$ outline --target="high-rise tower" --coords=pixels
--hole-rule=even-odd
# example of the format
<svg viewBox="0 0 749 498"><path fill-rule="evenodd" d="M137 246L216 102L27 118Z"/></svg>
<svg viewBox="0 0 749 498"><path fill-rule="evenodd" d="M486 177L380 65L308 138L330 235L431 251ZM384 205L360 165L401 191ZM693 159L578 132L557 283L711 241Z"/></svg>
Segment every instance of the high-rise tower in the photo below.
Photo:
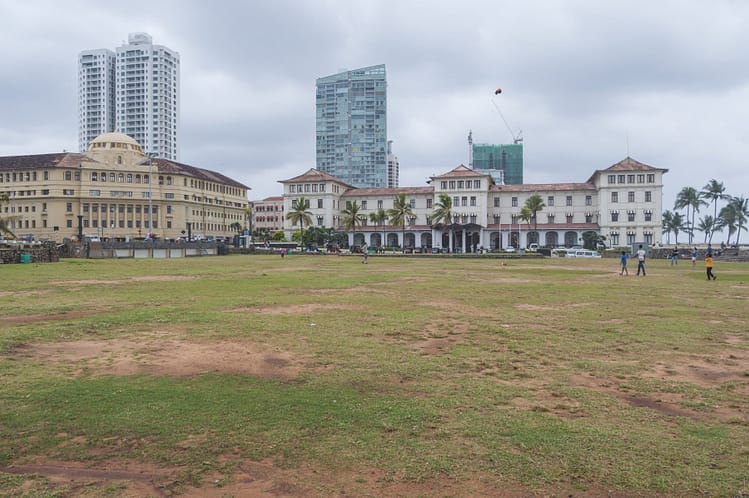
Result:
<svg viewBox="0 0 749 498"><path fill-rule="evenodd" d="M106 49L97 49L80 52L78 59L78 109L79 131L79 152L87 151L89 143L95 138L100 135L114 130L115 122L115 55L113 51Z"/></svg>
<svg viewBox="0 0 749 498"><path fill-rule="evenodd" d="M387 101L385 65L377 65L339 73L316 80L316 164L319 171L329 174L353 186L383 188L388 186L387 129Z"/></svg>
<svg viewBox="0 0 749 498"><path fill-rule="evenodd" d="M128 37L128 43L116 48L116 54L106 49L84 51L79 55L79 147L82 152L86 150L91 139L104 132L117 131L128 135L143 145L145 152L154 156L178 161L179 87L179 54L166 47L152 44L152 37L145 33L131 33ZM112 118L104 123L100 118L101 112L96 101L88 100L95 97L98 86L109 97L107 113ZM105 75L99 75L104 60L112 62ZM102 124L95 132L88 127L95 124Z"/></svg>

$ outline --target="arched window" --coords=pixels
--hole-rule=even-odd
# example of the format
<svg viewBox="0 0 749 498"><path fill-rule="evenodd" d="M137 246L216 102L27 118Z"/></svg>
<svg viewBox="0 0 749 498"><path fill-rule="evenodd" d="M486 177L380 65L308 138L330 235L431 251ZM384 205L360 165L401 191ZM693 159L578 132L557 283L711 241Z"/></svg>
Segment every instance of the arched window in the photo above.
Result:
<svg viewBox="0 0 749 498"><path fill-rule="evenodd" d="M101 172L100 177L100 181L105 182L106 182L107 178L107 176L106 172Z"/></svg>
<svg viewBox="0 0 749 498"><path fill-rule="evenodd" d="M117 164L120 165L122 164L122 156L119 156L118 154L117 159Z"/></svg>
<svg viewBox="0 0 749 498"><path fill-rule="evenodd" d="M133 175L130 173L128 173L127 176L127 183L133 183Z"/></svg>
<svg viewBox="0 0 749 498"><path fill-rule="evenodd" d="M140 174L136 174L135 177L135 183L140 184L141 182L141 176Z"/></svg>
<svg viewBox="0 0 749 498"><path fill-rule="evenodd" d="M118 176L118 182L120 183L124 183L124 174L122 173L121 172Z"/></svg>

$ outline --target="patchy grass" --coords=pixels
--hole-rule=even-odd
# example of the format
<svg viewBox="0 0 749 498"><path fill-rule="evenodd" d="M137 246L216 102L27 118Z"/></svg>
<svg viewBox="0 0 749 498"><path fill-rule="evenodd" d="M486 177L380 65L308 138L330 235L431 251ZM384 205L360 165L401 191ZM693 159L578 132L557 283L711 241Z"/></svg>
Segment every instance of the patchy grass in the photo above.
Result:
<svg viewBox="0 0 749 498"><path fill-rule="evenodd" d="M53 265L8 265L4 271L4 319L0 324L0 494L23 496L159 494L163 488L179 494L197 488L210 497L246 492L316 496L327 493L418 495L490 495L502 490L523 495L562 493L582 495L734 496L749 492L745 463L749 460L749 266L717 263L718 282L705 282L702 268L668 268L663 261L651 261L646 278L618 276L617 260L509 260L414 257L371 257L365 266L355 257L291 256L284 259L268 256L238 256L173 260L64 261Z"/></svg>

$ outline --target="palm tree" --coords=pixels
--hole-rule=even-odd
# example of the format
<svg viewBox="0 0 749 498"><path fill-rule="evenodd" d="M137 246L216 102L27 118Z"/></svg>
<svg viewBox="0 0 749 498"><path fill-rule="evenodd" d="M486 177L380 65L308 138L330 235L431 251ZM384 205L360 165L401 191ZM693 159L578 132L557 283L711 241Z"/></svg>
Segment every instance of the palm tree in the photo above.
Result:
<svg viewBox="0 0 749 498"><path fill-rule="evenodd" d="M730 198L729 204L734 206L735 217L736 221L736 236L735 243L737 247L739 244L741 229L746 227L746 224L749 219L749 199L742 196Z"/></svg>
<svg viewBox="0 0 749 498"><path fill-rule="evenodd" d="M9 234L15 238L14 234L11 230L7 221L7 220L0 218L0 234L5 233ZM9 195L5 192L0 192L0 208L4 204L9 202Z"/></svg>
<svg viewBox="0 0 749 498"><path fill-rule="evenodd" d="M700 193L700 196L705 199L710 199L714 206L714 211L713 220L718 220L717 207L717 200L725 200L729 197L725 193L725 188L722 182L713 179L705 185ZM712 240L713 231L717 230L717 226L713 226L710 235L710 240Z"/></svg>
<svg viewBox="0 0 749 498"><path fill-rule="evenodd" d="M304 224L307 223L308 225L312 225L312 214L309 210L310 205L309 200L302 197L299 198L292 201L292 209L287 213L286 218L290 220L293 225L299 224L301 229L301 237L302 247L304 244Z"/></svg>
<svg viewBox="0 0 749 498"><path fill-rule="evenodd" d="M537 194L534 194L527 199L526 198L525 207L531 212L531 216L534 223L534 230L538 231L537 230L537 213L542 210L546 207L543 201L541 196Z"/></svg>
<svg viewBox="0 0 749 498"><path fill-rule="evenodd" d="M677 195L674 209L680 209L684 208L686 211L686 227L688 228L689 238L689 243L692 244L693 231L692 229L694 225L695 213L699 211L700 206L704 206L708 205L701 197L700 193L694 187L684 187ZM691 222L689 214L690 208L692 213Z"/></svg>
<svg viewBox="0 0 749 498"><path fill-rule="evenodd" d="M674 214L671 210L667 210L662 213L662 227L663 231L667 236L667 244L671 245L670 244L670 234L672 231L673 218Z"/></svg>
<svg viewBox="0 0 749 498"><path fill-rule="evenodd" d="M343 216L342 221L343 226L348 230L353 230L352 245L355 245L355 238L357 225L361 227L366 220L366 216L360 213L361 207L356 200L347 203L347 207L342 212Z"/></svg>
<svg viewBox="0 0 749 498"><path fill-rule="evenodd" d="M387 212L382 208L378 208L378 210L369 214L370 221L376 225L381 226L383 231L381 243L382 248L386 245L385 236L385 228L388 217Z"/></svg>
<svg viewBox="0 0 749 498"><path fill-rule="evenodd" d="M405 192L396 196L393 204L393 208L389 209L387 213L392 225L401 225L402 229L402 247L404 253L405 251L405 225L409 217L415 216L409 202L407 201Z"/></svg>
<svg viewBox="0 0 749 498"><path fill-rule="evenodd" d="M719 211L719 222L722 228L728 228L728 233L726 241L726 245L730 245L731 236L737 231L738 219L739 217L736 204L730 201Z"/></svg>
<svg viewBox="0 0 749 498"><path fill-rule="evenodd" d="M716 221L714 217L709 215L705 215L704 217L700 218L699 223L696 228L705 234L704 242L709 243L711 242L713 233L716 229L717 225Z"/></svg>
<svg viewBox="0 0 749 498"><path fill-rule="evenodd" d="M673 212L666 210L662 216L662 226L664 231L667 235L667 244L670 244L670 233L675 233L675 243L678 244L678 236L679 232L685 231L686 228L684 218L681 213Z"/></svg>
<svg viewBox="0 0 749 498"><path fill-rule="evenodd" d="M452 199L448 194L442 193L439 196L439 201L436 203L434 212L431 217L431 222L437 224L441 223L446 226L450 226L450 243L447 245L451 246L454 238L453 227L453 215L452 211L453 203ZM453 248L448 246L448 250L452 253Z"/></svg>

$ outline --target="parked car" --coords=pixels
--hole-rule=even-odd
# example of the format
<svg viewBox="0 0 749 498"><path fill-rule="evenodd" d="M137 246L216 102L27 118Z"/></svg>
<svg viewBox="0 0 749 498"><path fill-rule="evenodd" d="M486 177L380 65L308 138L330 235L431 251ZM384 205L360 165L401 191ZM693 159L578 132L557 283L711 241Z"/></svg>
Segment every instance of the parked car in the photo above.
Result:
<svg viewBox="0 0 749 498"><path fill-rule="evenodd" d="M515 248L512 246L505 246L503 249L504 252L515 252Z"/></svg>
<svg viewBox="0 0 749 498"><path fill-rule="evenodd" d="M539 244L535 243L531 243L528 247L528 251L534 252L538 251L539 247Z"/></svg>
<svg viewBox="0 0 749 498"><path fill-rule="evenodd" d="M580 249L575 251L575 256L573 257L580 258L602 258L601 254L597 251L590 250L584 249Z"/></svg>

